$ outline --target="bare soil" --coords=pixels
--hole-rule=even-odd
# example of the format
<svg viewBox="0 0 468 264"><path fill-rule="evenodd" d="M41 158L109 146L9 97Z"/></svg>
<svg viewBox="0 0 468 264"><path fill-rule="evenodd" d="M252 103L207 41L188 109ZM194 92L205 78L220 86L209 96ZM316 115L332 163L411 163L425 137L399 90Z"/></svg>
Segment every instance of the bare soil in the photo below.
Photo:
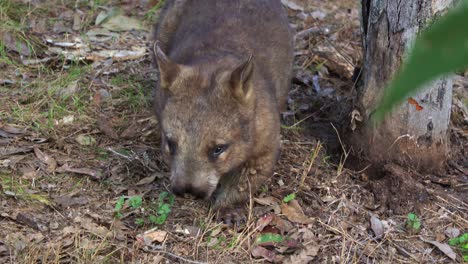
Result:
<svg viewBox="0 0 468 264"><path fill-rule="evenodd" d="M462 251L454 247L443 253L444 246L454 235L468 232L468 143L467 78L459 75L455 83L450 139L454 147L443 174L422 173L393 164L375 167L358 158L345 144L349 128L361 53L358 5L353 1L287 1L291 22L297 33L295 74L287 111L283 113L282 154L273 177L249 202L247 224L239 227L226 226L213 220L215 215L204 202L176 197L173 204L165 200L171 211L161 225L153 223L148 217L158 215L158 197L168 192L168 167L161 161L158 128L151 108L152 90L156 76L149 54L151 25L158 15L158 1L30 1L8 0L0 4L0 21L5 27L0 34L0 263L251 263L256 262L307 263L462 263ZM137 196L143 197L142 205L134 209L127 203L116 213L117 200ZM407 226L408 213L414 213L420 218L421 230L416 232ZM123 22L110 24L111 8L120 8ZM297 196L286 204L283 199L292 192ZM269 234L281 240L262 240ZM139 29L128 29L127 24Z"/></svg>

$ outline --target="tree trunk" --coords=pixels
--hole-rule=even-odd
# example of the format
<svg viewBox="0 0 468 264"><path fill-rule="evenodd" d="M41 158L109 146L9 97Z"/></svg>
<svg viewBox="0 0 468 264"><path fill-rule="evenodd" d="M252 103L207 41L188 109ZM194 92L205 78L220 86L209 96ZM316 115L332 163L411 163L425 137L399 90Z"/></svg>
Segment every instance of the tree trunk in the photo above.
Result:
<svg viewBox="0 0 468 264"><path fill-rule="evenodd" d="M361 77L364 84L358 88L358 94L357 107L362 121L361 126L356 129L353 136L353 144L369 158L374 163L380 164L390 161L395 161L406 166L425 170L442 169L450 147L447 134L450 118L452 91L452 77L445 77L437 80L427 85L410 99L398 107L379 125L375 127L367 120L380 101L385 86L399 69L415 37L432 21L444 13L454 5L455 0L361 0L362 14L362 25L364 52L364 65Z"/></svg>

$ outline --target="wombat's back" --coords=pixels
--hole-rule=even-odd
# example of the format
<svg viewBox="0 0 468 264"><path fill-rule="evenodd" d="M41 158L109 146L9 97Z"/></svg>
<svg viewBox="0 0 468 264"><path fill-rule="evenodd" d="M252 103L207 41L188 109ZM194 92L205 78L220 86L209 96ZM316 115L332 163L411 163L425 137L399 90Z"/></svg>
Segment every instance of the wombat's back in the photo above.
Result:
<svg viewBox="0 0 468 264"><path fill-rule="evenodd" d="M199 58L216 57L223 53L229 53L244 59L250 55L254 56L257 77L269 82L268 88L275 96L280 108L284 105L288 90L293 60L293 42L286 14L279 0L175 0L167 2L162 12L154 37L161 42L161 48L174 61L181 64L196 64Z"/></svg>

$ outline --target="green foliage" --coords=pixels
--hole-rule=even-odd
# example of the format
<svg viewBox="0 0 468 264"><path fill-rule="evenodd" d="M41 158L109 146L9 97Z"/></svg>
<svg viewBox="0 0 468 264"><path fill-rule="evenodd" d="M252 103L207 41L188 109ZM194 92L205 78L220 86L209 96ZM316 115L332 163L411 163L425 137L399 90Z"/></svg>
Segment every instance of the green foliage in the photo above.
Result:
<svg viewBox="0 0 468 264"><path fill-rule="evenodd" d="M464 233L464 234L459 236L455 238L450 239L448 243L452 246L457 247L461 249L464 261L468 261L468 233Z"/></svg>
<svg viewBox="0 0 468 264"><path fill-rule="evenodd" d="M171 208L175 201L175 199L174 195L167 192L163 192L159 195L158 200L158 202L156 210L157 216L153 215L150 215L150 219L151 223L160 225L162 224L166 221L168 216L171 211Z"/></svg>
<svg viewBox="0 0 468 264"><path fill-rule="evenodd" d="M141 207L142 203L142 197L140 196L134 196L128 199L129 206L130 205L133 209L137 209Z"/></svg>
<svg viewBox="0 0 468 264"><path fill-rule="evenodd" d="M131 208L136 209L140 208L142 204L142 197L140 196L134 196L127 199L123 196L117 200L114 210L116 219L117 218L121 218L123 216L121 212L126 201Z"/></svg>
<svg viewBox="0 0 468 264"><path fill-rule="evenodd" d="M409 213L407 218L406 225L407 230L411 232L412 233L418 233L421 229L421 222L417 215L413 213Z"/></svg>
<svg viewBox="0 0 468 264"><path fill-rule="evenodd" d="M453 10L432 25L418 37L411 52L403 68L389 85L386 89L383 99L373 115L372 118L377 121L382 120L385 115L396 105L404 100L410 95L415 92L424 84L442 75L461 69L468 66L468 31L466 27L468 24L468 6L467 1L461 1L465 3L459 6L460 8Z"/></svg>
<svg viewBox="0 0 468 264"><path fill-rule="evenodd" d="M292 193L288 195L283 198L283 202L286 203L288 203L296 198L296 194L294 193Z"/></svg>
<svg viewBox="0 0 468 264"><path fill-rule="evenodd" d="M114 209L116 216L116 218L120 218L122 217L122 213L120 212L122 209L125 202L125 198L124 197L120 197L117 202L115 206L115 209Z"/></svg>
<svg viewBox="0 0 468 264"><path fill-rule="evenodd" d="M116 218L121 218L123 215L121 211L124 209L125 204L131 208L135 210L135 209L144 208L149 214L148 219L151 224L155 224L160 225L165 223L173 205L175 201L174 195L167 192L162 192L159 196L156 206L147 208L143 207L143 200L141 196L134 196L127 198L123 196L118 199L116 203L114 211ZM137 218L135 222L138 226L142 226L146 223L144 218Z"/></svg>
<svg viewBox="0 0 468 264"><path fill-rule="evenodd" d="M142 218L138 218L135 220L135 224L139 226L143 226L145 224L145 220Z"/></svg>
<svg viewBox="0 0 468 264"><path fill-rule="evenodd" d="M256 238L255 243L256 244L258 245L261 244L280 243L284 241L284 239L282 235L271 233L264 233L262 234Z"/></svg>

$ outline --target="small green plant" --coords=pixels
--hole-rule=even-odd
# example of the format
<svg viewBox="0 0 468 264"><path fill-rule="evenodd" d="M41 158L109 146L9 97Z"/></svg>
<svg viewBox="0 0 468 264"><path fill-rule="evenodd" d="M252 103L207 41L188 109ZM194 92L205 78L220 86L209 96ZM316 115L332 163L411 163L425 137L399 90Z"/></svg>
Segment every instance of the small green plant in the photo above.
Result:
<svg viewBox="0 0 468 264"><path fill-rule="evenodd" d="M117 202L114 209L116 219L117 218L121 218L123 216L121 212L120 212L122 209L124 205L125 201L125 197L120 197Z"/></svg>
<svg viewBox="0 0 468 264"><path fill-rule="evenodd" d="M142 218L138 218L135 220L135 224L139 226L143 226L145 224L145 220Z"/></svg>
<svg viewBox="0 0 468 264"><path fill-rule="evenodd" d="M155 210L157 215L151 215L150 214L149 219L151 223L159 225L163 224L166 220L168 216L171 211L171 208L174 203L175 199L174 195L167 192L163 192L159 195L158 200L157 208Z"/></svg>
<svg viewBox="0 0 468 264"><path fill-rule="evenodd" d="M288 195L283 198L283 202L285 203L289 203L290 202L296 198L296 194L294 193L292 193Z"/></svg>
<svg viewBox="0 0 468 264"><path fill-rule="evenodd" d="M158 196L158 201L155 208L147 208L143 207L143 200L141 196L134 196L127 198L123 196L118 199L116 203L114 211L116 218L120 218L124 215L121 212L125 205L125 204L134 210L139 208L148 209L144 211L150 212L148 219L151 224L155 224L160 225L166 221L168 216L171 211L171 208L175 201L174 195L167 192L163 192ZM134 223L139 226L143 226L145 223L145 218L137 218Z"/></svg>
<svg viewBox="0 0 468 264"><path fill-rule="evenodd" d="M406 228L409 232L414 233L418 233L421 229L421 222L417 215L413 213L409 213L407 219L406 224Z"/></svg>
<svg viewBox="0 0 468 264"><path fill-rule="evenodd" d="M463 259L465 262L468 261L468 233L464 233L464 234L454 238L450 239L448 243L450 245L458 248L461 249L462 255L463 255Z"/></svg>
<svg viewBox="0 0 468 264"><path fill-rule="evenodd" d="M141 207L142 203L142 197L140 196L134 196L128 199L129 206L130 205L133 209L137 209Z"/></svg>
<svg viewBox="0 0 468 264"><path fill-rule="evenodd" d="M121 212L125 204L126 201L132 209L137 209L141 207L142 205L142 197L140 196L133 196L127 199L123 196L117 200L114 210L116 219L117 218L121 218L123 216Z"/></svg>

